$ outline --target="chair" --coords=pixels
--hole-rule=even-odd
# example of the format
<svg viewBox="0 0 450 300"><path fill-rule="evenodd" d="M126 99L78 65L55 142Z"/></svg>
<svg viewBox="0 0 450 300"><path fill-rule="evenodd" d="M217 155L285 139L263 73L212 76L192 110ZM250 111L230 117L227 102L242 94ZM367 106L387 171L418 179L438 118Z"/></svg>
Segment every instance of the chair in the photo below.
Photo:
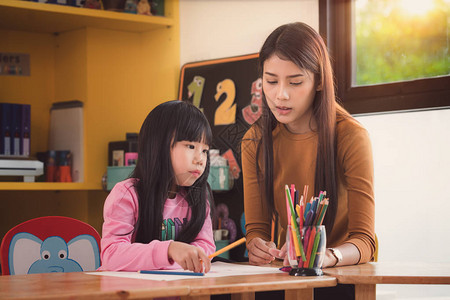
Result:
<svg viewBox="0 0 450 300"><path fill-rule="evenodd" d="M13 275L39 273L62 272L93 271L100 267L100 236L96 230L88 224L72 218L59 216L46 216L29 220L14 227L5 234L0 247L0 259L3 275Z"/></svg>
<svg viewBox="0 0 450 300"><path fill-rule="evenodd" d="M375 262L379 261L378 260L378 252L379 244L378 239L376 233L375 235L375 244L376 246L374 255L373 260Z"/></svg>

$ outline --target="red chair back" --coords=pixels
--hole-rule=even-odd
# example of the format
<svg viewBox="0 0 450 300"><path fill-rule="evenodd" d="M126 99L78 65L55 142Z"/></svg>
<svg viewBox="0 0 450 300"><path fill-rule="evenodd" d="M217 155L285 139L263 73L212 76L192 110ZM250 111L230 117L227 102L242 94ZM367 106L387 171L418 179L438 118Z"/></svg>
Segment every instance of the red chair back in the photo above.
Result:
<svg viewBox="0 0 450 300"><path fill-rule="evenodd" d="M94 271L100 266L100 236L96 230L90 225L79 220L67 217L59 216L46 216L29 220L14 227L5 234L0 247L0 259L3 275L8 275L55 272Z"/></svg>

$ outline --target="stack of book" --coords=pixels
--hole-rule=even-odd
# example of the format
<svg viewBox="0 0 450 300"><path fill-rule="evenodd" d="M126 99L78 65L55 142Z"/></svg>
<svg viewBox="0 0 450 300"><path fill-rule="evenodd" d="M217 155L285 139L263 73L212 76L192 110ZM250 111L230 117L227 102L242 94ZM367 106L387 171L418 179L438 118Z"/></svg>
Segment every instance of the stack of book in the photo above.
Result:
<svg viewBox="0 0 450 300"><path fill-rule="evenodd" d="M0 156L8 157L9 156L16 156L29 157L30 151L31 106L27 104L22 104L0 103Z"/></svg>

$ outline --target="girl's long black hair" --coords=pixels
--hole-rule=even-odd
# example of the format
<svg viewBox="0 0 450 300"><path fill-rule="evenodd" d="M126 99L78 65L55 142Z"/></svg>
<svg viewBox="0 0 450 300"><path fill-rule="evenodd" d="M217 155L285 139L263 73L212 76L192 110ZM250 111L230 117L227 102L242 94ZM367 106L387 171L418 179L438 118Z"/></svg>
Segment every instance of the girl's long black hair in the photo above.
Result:
<svg viewBox="0 0 450 300"><path fill-rule="evenodd" d="M318 142L315 172L315 180L314 195L318 195L320 190L325 190L330 201L327 213L324 219L328 235L333 227L338 204L336 170L336 123L338 119L351 117L337 102L331 64L326 46L319 34L307 24L298 22L280 26L271 33L261 48L259 55L259 73L262 78L264 62L274 54L283 59L293 61L299 68L313 72L316 86L320 85L321 89L316 93L313 105L314 116L317 121ZM260 133L260 138L257 145L257 161L261 161L263 170L257 166L258 178L261 178L260 186L269 211L269 215L273 216L277 215L274 203L273 176L273 146L272 133L278 122L268 107L266 99L263 92L263 112L260 118L255 124Z"/></svg>
<svg viewBox="0 0 450 300"><path fill-rule="evenodd" d="M212 132L207 119L199 109L190 103L185 101L174 100L160 104L152 110L146 118L140 130L138 141L138 162L132 175L135 179L134 187L138 195L139 211L138 218L135 228L135 242L148 243L153 240L161 240L161 234L164 204L168 196L169 191L174 181L174 176L170 153L175 143L179 141L188 141L203 142L210 146L212 142ZM191 212L191 217L175 240L187 243L191 243L196 237L200 231L206 218L207 201L209 201L212 212L214 206L211 191L207 182L209 171L209 154L205 169L201 177L190 187L180 187L183 191Z"/></svg>

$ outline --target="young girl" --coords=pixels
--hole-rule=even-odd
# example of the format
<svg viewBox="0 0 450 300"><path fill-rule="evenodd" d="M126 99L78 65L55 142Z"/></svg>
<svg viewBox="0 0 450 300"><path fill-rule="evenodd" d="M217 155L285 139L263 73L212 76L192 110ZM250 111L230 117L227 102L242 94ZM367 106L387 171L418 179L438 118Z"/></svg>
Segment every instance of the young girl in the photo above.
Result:
<svg viewBox="0 0 450 300"><path fill-rule="evenodd" d="M293 184L302 191L305 185L310 186L307 200L325 190L330 202L324 222L327 232L327 248L323 267L329 267L365 263L372 259L375 249L374 217L373 164L370 140L367 131L337 103L331 65L326 46L318 33L304 23L293 23L281 26L271 33L262 47L259 57L259 65L263 83L263 115L244 136L242 144L242 158L247 241L250 263L258 265L268 263L276 257L284 259L286 251L276 250L274 244L270 242L270 227L273 216L278 216L283 230L287 225L284 186Z"/></svg>
<svg viewBox="0 0 450 300"><path fill-rule="evenodd" d="M212 134L208 121L199 109L185 101L170 101L159 105L151 111L143 123L139 135L137 164L131 178L116 184L105 201L104 212L103 236L101 242L101 270L129 271L182 268L196 272L208 272L211 265L208 256L215 251L210 212L212 198L207 181L209 170L208 150L212 140Z"/></svg>

